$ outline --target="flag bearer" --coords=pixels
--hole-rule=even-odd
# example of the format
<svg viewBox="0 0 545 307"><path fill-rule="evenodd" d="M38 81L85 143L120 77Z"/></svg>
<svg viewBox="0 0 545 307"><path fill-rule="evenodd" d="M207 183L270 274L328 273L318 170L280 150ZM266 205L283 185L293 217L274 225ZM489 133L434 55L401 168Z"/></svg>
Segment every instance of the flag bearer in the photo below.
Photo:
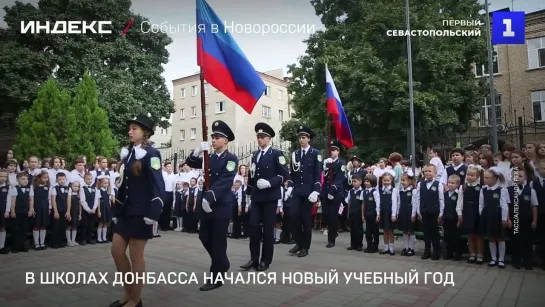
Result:
<svg viewBox="0 0 545 307"><path fill-rule="evenodd" d="M342 147L342 144L337 140L333 140L330 145L331 151L331 157L324 160L323 169L324 167L324 183L321 194L323 210L326 217L329 229L328 232L328 243L326 247L330 248L335 246L335 240L338 235L339 221L339 208L343 199L344 191L343 186L345 178L346 163L338 158ZM332 174L329 173L331 170Z"/></svg>
<svg viewBox="0 0 545 307"><path fill-rule="evenodd" d="M318 149L312 148L309 143L314 136L313 131L309 128L301 125L297 131L301 148L292 153L290 166L291 170L291 180L288 180L288 188L285 193L285 200L292 196L289 211L291 217L291 222L293 229L293 234L296 244L289 252L293 254L297 253L298 257L306 257L310 248L312 235L312 208L317 201L319 196L321 187L322 157Z"/></svg>
<svg viewBox="0 0 545 307"><path fill-rule="evenodd" d="M246 270L253 268L259 271L264 271L268 269L273 257L274 231L277 213L279 213L278 202L282 197L281 189L284 181L289 180L289 172L285 158L282 152L279 150L271 148L271 138L275 137L275 132L270 126L265 123L258 123L255 127L258 142L260 149L254 153L252 157L247 191L250 196L251 204L251 208L249 212L250 222L250 251L251 257L250 261L240 267ZM260 253L261 238L263 238L263 245ZM263 231L260 225L263 224Z"/></svg>

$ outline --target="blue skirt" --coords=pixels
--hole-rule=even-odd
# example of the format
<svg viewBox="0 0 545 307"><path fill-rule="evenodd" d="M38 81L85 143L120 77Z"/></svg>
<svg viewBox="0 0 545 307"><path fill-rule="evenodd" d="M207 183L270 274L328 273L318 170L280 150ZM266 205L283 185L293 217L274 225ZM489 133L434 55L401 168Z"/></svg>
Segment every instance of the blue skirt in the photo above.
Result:
<svg viewBox="0 0 545 307"><path fill-rule="evenodd" d="M113 232L118 234L125 239L134 239L145 240L153 238L153 225L147 225L144 220L142 216L123 216L118 218L117 223L113 223Z"/></svg>

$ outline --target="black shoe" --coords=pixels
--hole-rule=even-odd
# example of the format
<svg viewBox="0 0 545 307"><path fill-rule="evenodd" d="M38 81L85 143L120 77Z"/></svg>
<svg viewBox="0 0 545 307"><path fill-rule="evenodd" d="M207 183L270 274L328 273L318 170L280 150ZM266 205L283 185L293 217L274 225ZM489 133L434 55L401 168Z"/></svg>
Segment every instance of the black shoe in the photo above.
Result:
<svg viewBox="0 0 545 307"><path fill-rule="evenodd" d="M498 268L503 269L505 268L505 263L503 261L499 261L498 264Z"/></svg>
<svg viewBox="0 0 545 307"><path fill-rule="evenodd" d="M81 241L80 240L79 245L84 246L87 244L87 241Z"/></svg>
<svg viewBox="0 0 545 307"><path fill-rule="evenodd" d="M264 271L269 269L269 264L266 263L262 261L257 268L256 271Z"/></svg>
<svg viewBox="0 0 545 307"><path fill-rule="evenodd" d="M8 250L5 246L4 248L0 249L0 254L9 254L9 248Z"/></svg>
<svg viewBox="0 0 545 307"><path fill-rule="evenodd" d="M13 248L12 253L16 254L22 251L23 250L14 249Z"/></svg>
<svg viewBox="0 0 545 307"><path fill-rule="evenodd" d="M519 263L513 263L513 267L516 269L521 269L521 264Z"/></svg>
<svg viewBox="0 0 545 307"><path fill-rule="evenodd" d="M276 244L274 245L279 244L280 244L280 240L275 240L273 244ZM235 237L235 239L239 239L239 237Z"/></svg>
<svg viewBox="0 0 545 307"><path fill-rule="evenodd" d="M331 242L327 242L329 243L326 245L326 248L331 248L335 246L335 243Z"/></svg>
<svg viewBox="0 0 545 307"><path fill-rule="evenodd" d="M422 260L426 260L431 258L431 252L427 251L425 251L421 258Z"/></svg>
<svg viewBox="0 0 545 307"><path fill-rule="evenodd" d="M308 250L304 249L302 249L297 253L297 257L306 257L308 254Z"/></svg>
<svg viewBox="0 0 545 307"><path fill-rule="evenodd" d="M125 305L129 301L121 302L118 300L117 300L113 302L108 306L111 307L121 307Z"/></svg>
<svg viewBox="0 0 545 307"><path fill-rule="evenodd" d="M222 286L224 284L217 282L219 283L207 283L199 288L200 291L209 291L213 290Z"/></svg>
<svg viewBox="0 0 545 307"><path fill-rule="evenodd" d="M300 250L299 246L296 245L290 249L289 252L289 253L294 254L298 253Z"/></svg>
<svg viewBox="0 0 545 307"><path fill-rule="evenodd" d="M97 244L97 241L93 239L94 240L91 240L87 243L92 245Z"/></svg>
<svg viewBox="0 0 545 307"><path fill-rule="evenodd" d="M432 255L431 260L439 260L440 258L440 257L439 253L434 252Z"/></svg>
<svg viewBox="0 0 545 307"><path fill-rule="evenodd" d="M257 260L250 260L249 262L245 264L240 266L240 268L245 269L243 270L248 270L252 268L253 268L257 269L259 264Z"/></svg>
<svg viewBox="0 0 545 307"><path fill-rule="evenodd" d="M479 265L482 265L484 262L484 258L482 257L477 257L475 263Z"/></svg>
<svg viewBox="0 0 545 307"><path fill-rule="evenodd" d="M401 256L407 256L407 254L408 252L406 248L404 248L401 253Z"/></svg>
<svg viewBox="0 0 545 307"><path fill-rule="evenodd" d="M412 249L408 249L407 254L408 257L413 256L415 255L415 251Z"/></svg>
<svg viewBox="0 0 545 307"><path fill-rule="evenodd" d="M21 252L27 252L30 250L28 248L24 247L25 248L21 249Z"/></svg>
<svg viewBox="0 0 545 307"><path fill-rule="evenodd" d="M448 253L444 255L443 260L451 260L453 258L451 254L449 253Z"/></svg>
<svg viewBox="0 0 545 307"><path fill-rule="evenodd" d="M494 267L498 265L498 262L493 260L488 264L488 267Z"/></svg>
<svg viewBox="0 0 545 307"><path fill-rule="evenodd" d="M467 263L476 263L477 258L474 256L470 256L467 261Z"/></svg>
<svg viewBox="0 0 545 307"><path fill-rule="evenodd" d="M387 249L383 250L378 253L382 255L389 254L389 250Z"/></svg>
<svg viewBox="0 0 545 307"><path fill-rule="evenodd" d="M363 252L366 253L372 253L372 248L367 247Z"/></svg>
<svg viewBox="0 0 545 307"><path fill-rule="evenodd" d="M528 270L533 270L533 266L531 264L529 265L525 265L525 269Z"/></svg>
<svg viewBox="0 0 545 307"><path fill-rule="evenodd" d="M362 247L358 247L357 249L356 247L356 251L360 252L364 249Z"/></svg>
<svg viewBox="0 0 545 307"><path fill-rule="evenodd" d="M355 248L351 246L346 248L348 249L346 250L354 250Z"/></svg>
<svg viewBox="0 0 545 307"><path fill-rule="evenodd" d="M294 240L290 240L286 243L289 244L296 244L296 241Z"/></svg>
<svg viewBox="0 0 545 307"><path fill-rule="evenodd" d="M394 250L390 250L389 253L390 256L394 256L396 254Z"/></svg>

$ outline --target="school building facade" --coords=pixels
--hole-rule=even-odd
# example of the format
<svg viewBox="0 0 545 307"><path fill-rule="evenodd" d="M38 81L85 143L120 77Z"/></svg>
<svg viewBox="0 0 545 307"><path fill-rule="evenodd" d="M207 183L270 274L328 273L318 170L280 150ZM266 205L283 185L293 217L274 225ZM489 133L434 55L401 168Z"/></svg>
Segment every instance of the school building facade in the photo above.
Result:
<svg viewBox="0 0 545 307"><path fill-rule="evenodd" d="M264 122L270 125L277 134L275 141L279 140L278 135L283 123L291 118L294 112L290 108L288 90L288 79L284 77L282 69L259 73L267 88L250 115L243 109L212 86L205 82L206 120L210 136L213 122L219 120L226 122L233 131L236 137L235 141L230 143L228 148L242 148L250 144L254 144L256 139L254 127L257 122ZM159 149L166 158L174 152L184 155L198 146L203 139L201 101L200 74L192 75L173 80L173 87L175 111L172 115L170 131L158 130L159 134L171 132L171 147Z"/></svg>
<svg viewBox="0 0 545 307"><path fill-rule="evenodd" d="M498 126L498 138L518 145L520 142L539 141L545 141L545 9L526 14L526 45L494 45L493 78L496 95L495 107ZM480 112L476 115L476 119L471 123L470 128L461 138L466 145L483 137L489 135L492 117L492 103L489 95L482 99ZM481 65L474 65L475 79L489 78L488 62Z"/></svg>

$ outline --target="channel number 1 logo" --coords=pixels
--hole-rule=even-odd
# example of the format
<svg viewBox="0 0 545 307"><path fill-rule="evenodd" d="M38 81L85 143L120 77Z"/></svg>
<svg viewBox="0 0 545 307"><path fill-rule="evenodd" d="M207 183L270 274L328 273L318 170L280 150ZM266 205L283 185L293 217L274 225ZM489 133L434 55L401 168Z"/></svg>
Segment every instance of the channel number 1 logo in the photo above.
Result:
<svg viewBox="0 0 545 307"><path fill-rule="evenodd" d="M507 44L525 44L525 12L492 12L492 42L494 45Z"/></svg>

